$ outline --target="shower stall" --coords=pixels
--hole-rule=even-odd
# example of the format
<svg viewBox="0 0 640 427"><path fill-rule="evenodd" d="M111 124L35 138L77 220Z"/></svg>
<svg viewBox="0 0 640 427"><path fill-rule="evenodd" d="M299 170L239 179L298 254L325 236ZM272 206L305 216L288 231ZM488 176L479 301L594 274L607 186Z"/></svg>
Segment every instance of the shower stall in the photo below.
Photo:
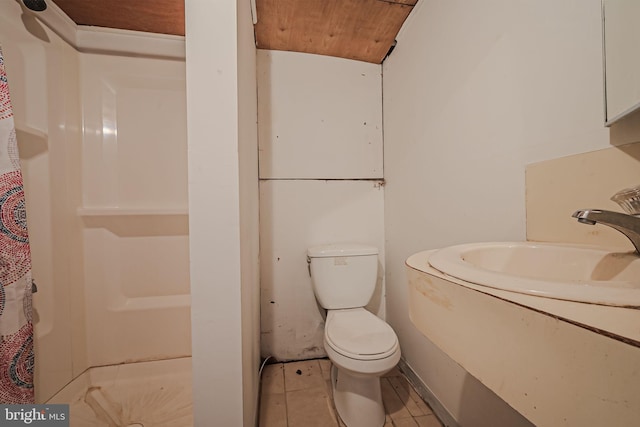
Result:
<svg viewBox="0 0 640 427"><path fill-rule="evenodd" d="M192 425L191 392L191 350L187 176L186 108L184 42L181 38L125 32L96 32L86 29L82 41L99 47L78 49L69 45L72 24L53 4L46 9L47 18L61 23L55 32L17 1L0 2L0 40L4 53L24 179L34 276L39 291L33 296L36 356L36 402L71 403L72 425L94 426ZM146 54L120 54L108 46L139 46Z"/></svg>

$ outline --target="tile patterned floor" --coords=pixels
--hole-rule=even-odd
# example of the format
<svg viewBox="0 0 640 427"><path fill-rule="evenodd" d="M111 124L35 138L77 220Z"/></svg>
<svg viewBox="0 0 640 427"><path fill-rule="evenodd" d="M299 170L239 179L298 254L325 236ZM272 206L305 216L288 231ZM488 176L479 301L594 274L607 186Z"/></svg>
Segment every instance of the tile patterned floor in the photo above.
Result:
<svg viewBox="0 0 640 427"><path fill-rule="evenodd" d="M275 364L265 366L262 377L260 412L260 427L345 427L337 415L331 398L330 375L331 362L327 359ZM382 394L386 413L386 422L384 427L443 427L426 403L421 399L402 374L396 368L381 379Z"/></svg>

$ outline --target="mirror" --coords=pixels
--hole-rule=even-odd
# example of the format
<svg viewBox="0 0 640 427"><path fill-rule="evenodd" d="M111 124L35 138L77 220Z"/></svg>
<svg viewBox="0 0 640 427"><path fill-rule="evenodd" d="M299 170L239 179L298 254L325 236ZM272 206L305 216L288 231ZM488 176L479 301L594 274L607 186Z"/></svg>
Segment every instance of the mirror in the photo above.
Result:
<svg viewBox="0 0 640 427"><path fill-rule="evenodd" d="M605 114L605 125L609 126L629 114L640 108L640 26L638 22L640 18L640 0L602 0L603 30Z"/></svg>

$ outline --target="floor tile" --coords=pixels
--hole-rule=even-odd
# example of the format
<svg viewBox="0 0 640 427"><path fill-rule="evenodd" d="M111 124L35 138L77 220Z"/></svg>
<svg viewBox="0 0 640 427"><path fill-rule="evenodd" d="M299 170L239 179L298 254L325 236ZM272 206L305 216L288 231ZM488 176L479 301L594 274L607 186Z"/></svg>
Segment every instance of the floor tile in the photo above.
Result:
<svg viewBox="0 0 640 427"><path fill-rule="evenodd" d="M288 427L337 427L338 424L331 408L332 403L324 387L318 388L308 388L286 392Z"/></svg>
<svg viewBox="0 0 640 427"><path fill-rule="evenodd" d="M443 427L443 425L438 419L438 418L433 415L428 415L430 416L424 416L416 417L414 418L417 423L419 427Z"/></svg>
<svg viewBox="0 0 640 427"><path fill-rule="evenodd" d="M324 387L324 382L319 362L316 360L308 360L310 361L293 362L284 364L284 371L285 391L287 392L311 388Z"/></svg>
<svg viewBox="0 0 640 427"><path fill-rule="evenodd" d="M328 359L319 359L318 361L320 365L323 378L323 379L328 380L330 379L331 371L331 367L332 365L330 360Z"/></svg>
<svg viewBox="0 0 640 427"><path fill-rule="evenodd" d="M412 387L404 377L391 377L387 379L394 389L396 393L405 406L412 416L430 415L430 412L425 413L422 408L418 406L417 402L412 398L410 394L410 390L413 391Z"/></svg>
<svg viewBox="0 0 640 427"><path fill-rule="evenodd" d="M403 418L395 420L394 421L394 426L397 427L418 427L418 425L416 421L412 418Z"/></svg>
<svg viewBox="0 0 640 427"><path fill-rule="evenodd" d="M434 415L432 409L424 402L420 396L413 387L409 387L409 392L410 396L417 405L421 410L424 415Z"/></svg>
<svg viewBox="0 0 640 427"><path fill-rule="evenodd" d="M395 391L388 378L381 378L381 383L382 397L386 412L390 415L395 424L397 424L397 420L404 418L411 418L411 413L407 409L404 404Z"/></svg>
<svg viewBox="0 0 640 427"><path fill-rule="evenodd" d="M385 421L385 423L383 427L393 427L393 422L389 414L387 413L384 415L386 416Z"/></svg>
<svg viewBox="0 0 640 427"><path fill-rule="evenodd" d="M287 427L287 418L286 401L284 393L274 393L270 394L262 394L260 405L260 416L259 427Z"/></svg>
<svg viewBox="0 0 640 427"><path fill-rule="evenodd" d="M276 364L266 365L262 373L261 386L262 393L285 393L284 382L284 369L282 363Z"/></svg>
<svg viewBox="0 0 640 427"><path fill-rule="evenodd" d="M333 403L330 378L331 362L327 359L268 365L263 372L261 391L260 427L346 427L339 417ZM384 427L443 427L438 419L399 370L394 369L381 379L381 385L386 414Z"/></svg>

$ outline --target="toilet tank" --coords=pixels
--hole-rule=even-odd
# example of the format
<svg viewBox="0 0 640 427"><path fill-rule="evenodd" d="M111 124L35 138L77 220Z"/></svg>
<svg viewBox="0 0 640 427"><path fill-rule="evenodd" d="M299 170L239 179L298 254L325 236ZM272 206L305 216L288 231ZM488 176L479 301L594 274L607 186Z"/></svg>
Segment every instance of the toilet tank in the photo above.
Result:
<svg viewBox="0 0 640 427"><path fill-rule="evenodd" d="M377 280L378 258L378 249L373 246L358 244L332 244L310 247L307 252L313 289L317 300L324 309L337 309L363 307L368 303L374 292Z"/></svg>

